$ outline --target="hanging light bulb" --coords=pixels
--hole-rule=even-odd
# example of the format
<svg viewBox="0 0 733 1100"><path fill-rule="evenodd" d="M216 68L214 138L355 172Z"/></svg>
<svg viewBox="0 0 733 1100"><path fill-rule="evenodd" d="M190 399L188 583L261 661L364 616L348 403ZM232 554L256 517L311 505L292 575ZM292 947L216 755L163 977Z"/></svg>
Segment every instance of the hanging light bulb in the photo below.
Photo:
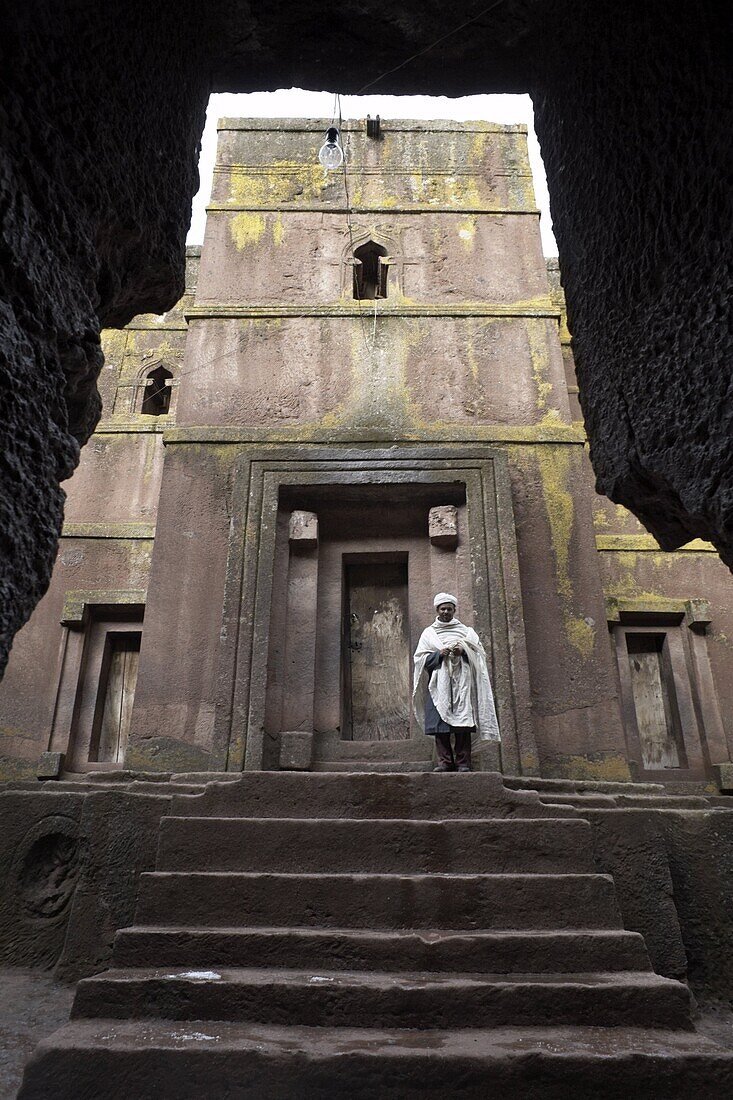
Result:
<svg viewBox="0 0 733 1100"><path fill-rule="evenodd" d="M329 127L326 134L326 139L319 151L318 156L319 161L324 168L328 170L338 169L343 163L344 159L344 153L340 141L339 130L335 127Z"/></svg>

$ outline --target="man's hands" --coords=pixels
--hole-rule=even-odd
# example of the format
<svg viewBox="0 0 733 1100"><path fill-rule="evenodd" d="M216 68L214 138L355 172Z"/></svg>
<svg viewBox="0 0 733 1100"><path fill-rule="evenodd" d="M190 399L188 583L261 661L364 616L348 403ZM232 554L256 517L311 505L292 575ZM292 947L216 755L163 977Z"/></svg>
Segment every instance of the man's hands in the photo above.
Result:
<svg viewBox="0 0 733 1100"><path fill-rule="evenodd" d="M462 647L458 644L453 645L455 646L442 648L440 652L442 658L444 658L450 655L457 656L461 656L462 652Z"/></svg>

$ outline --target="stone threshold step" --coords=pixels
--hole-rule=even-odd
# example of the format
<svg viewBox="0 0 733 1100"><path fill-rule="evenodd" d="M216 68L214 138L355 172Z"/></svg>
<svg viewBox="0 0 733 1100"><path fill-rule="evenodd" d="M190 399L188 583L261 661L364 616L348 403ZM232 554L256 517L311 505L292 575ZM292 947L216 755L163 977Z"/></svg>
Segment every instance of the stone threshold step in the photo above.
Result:
<svg viewBox="0 0 733 1100"><path fill-rule="evenodd" d="M702 796L654 795L629 795L573 794L547 793L540 791L540 800L546 805L572 806L581 810L585 808L602 808L619 809L628 808L658 810L662 809L693 810L709 810L713 807L709 800Z"/></svg>
<svg viewBox="0 0 733 1100"><path fill-rule="evenodd" d="M596 874L335 874L232 872L178 872L160 871L141 874L136 919L137 924L204 926L306 925L325 928L353 927L385 930L397 928L508 929L571 929L577 927L620 928L622 924L611 876Z"/></svg>
<svg viewBox="0 0 733 1100"><path fill-rule="evenodd" d="M237 782L209 783L198 796L173 799L174 814L204 816L244 816L252 818L313 817L348 818L519 817L575 817L574 808L544 805L536 791L512 791L503 786L499 773L445 774L420 773L378 774L374 773L282 772L247 772Z"/></svg>
<svg viewBox="0 0 733 1100"><path fill-rule="evenodd" d="M206 871L400 872L467 873L510 872L589 872L594 870L590 824L582 818L459 818L454 820L387 818L279 818L167 816L161 822L157 870Z"/></svg>
<svg viewBox="0 0 733 1100"><path fill-rule="evenodd" d="M312 769L314 773L379 774L393 774L424 773L433 771L433 763L428 760L411 760L383 761L376 759L361 760L353 758L340 760L323 760L315 762Z"/></svg>
<svg viewBox="0 0 733 1100"><path fill-rule="evenodd" d="M528 931L466 932L435 930L392 932L346 929L323 930L302 927L197 929L189 928L132 926L117 933L114 948L114 965L121 968L143 966L217 967L276 966L293 967L318 966L333 970L354 970L372 967L399 972L412 970L508 972L522 970L534 972L611 971L629 970L652 971L642 935L624 930L601 931L584 929L567 932Z"/></svg>
<svg viewBox="0 0 733 1100"><path fill-rule="evenodd" d="M403 770L408 771L410 762L430 763L433 745L432 741L421 734L417 737L397 740L359 740L341 739L332 735L320 736L315 737L315 755L313 763L314 769L324 762L344 763L352 761L369 764L375 762L386 762L403 766Z"/></svg>
<svg viewBox="0 0 733 1100"><path fill-rule="evenodd" d="M637 1026L675 1028L691 1028L689 991L684 984L647 972L536 974L448 974L276 969L272 968L111 970L79 982L72 1009L72 1018L160 1018L194 1020L236 1020L278 1024L308 1023L324 1026L461 1027L559 1025Z"/></svg>
<svg viewBox="0 0 733 1100"><path fill-rule="evenodd" d="M131 1021L75 1021L41 1042L27 1067L18 1100L100 1100L100 1081L104 1081L104 1100L200 1100L222 1096L230 1100L414 1100L488 1100L600 1100L715 1100L733 1094L733 1053L692 1032L631 1028L566 1027L415 1031L404 1029L327 1028L245 1025L223 1022L183 1023L161 1020Z"/></svg>
<svg viewBox="0 0 733 1100"><path fill-rule="evenodd" d="M502 777L505 787L515 790L535 790L541 792L562 792L572 794L594 793L605 794L659 794L663 795L667 793L665 786L659 783L592 780L579 780L555 778L545 778L537 776L520 777L507 775Z"/></svg>

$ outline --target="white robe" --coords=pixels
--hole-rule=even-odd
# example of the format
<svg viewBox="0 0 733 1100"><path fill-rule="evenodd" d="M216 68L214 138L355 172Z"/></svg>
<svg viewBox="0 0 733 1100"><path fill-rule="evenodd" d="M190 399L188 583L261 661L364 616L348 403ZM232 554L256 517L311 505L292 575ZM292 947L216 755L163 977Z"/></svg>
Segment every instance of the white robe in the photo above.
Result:
<svg viewBox="0 0 733 1100"><path fill-rule="evenodd" d="M446 624L437 620L422 632L414 657L413 709L421 728L425 729L425 697L428 690L441 719L449 725L455 727L476 727L471 741L474 750L479 750L483 743L500 741L500 735L484 649L476 632L455 619ZM469 660L447 656L430 675L424 665L430 654L459 644Z"/></svg>

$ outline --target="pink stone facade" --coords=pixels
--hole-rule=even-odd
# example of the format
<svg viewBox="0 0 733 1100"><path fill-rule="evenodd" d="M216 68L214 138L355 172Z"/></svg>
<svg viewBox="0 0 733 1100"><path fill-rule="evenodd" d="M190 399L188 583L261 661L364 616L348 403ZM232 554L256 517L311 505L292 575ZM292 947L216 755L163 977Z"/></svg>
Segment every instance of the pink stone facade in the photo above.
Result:
<svg viewBox="0 0 733 1100"><path fill-rule="evenodd" d="M706 543L665 554L629 513L594 494L557 266L543 259L524 128L476 123L385 121L379 141L367 136L364 122L345 123L346 170L326 173L315 159L326 124L311 120L223 120L204 247L190 250L187 294L173 311L106 334L102 420L67 488L66 522L51 589L16 642L0 696L4 777L35 775L41 753L62 753L65 772L123 768L172 772L253 769L420 769L429 767L432 744L417 728L409 703L409 658L439 589L457 593L461 618L480 632L489 655L504 742L480 764L513 775L722 784L733 745L733 584L726 568ZM359 258L372 250L382 283L379 298L355 298Z"/></svg>

